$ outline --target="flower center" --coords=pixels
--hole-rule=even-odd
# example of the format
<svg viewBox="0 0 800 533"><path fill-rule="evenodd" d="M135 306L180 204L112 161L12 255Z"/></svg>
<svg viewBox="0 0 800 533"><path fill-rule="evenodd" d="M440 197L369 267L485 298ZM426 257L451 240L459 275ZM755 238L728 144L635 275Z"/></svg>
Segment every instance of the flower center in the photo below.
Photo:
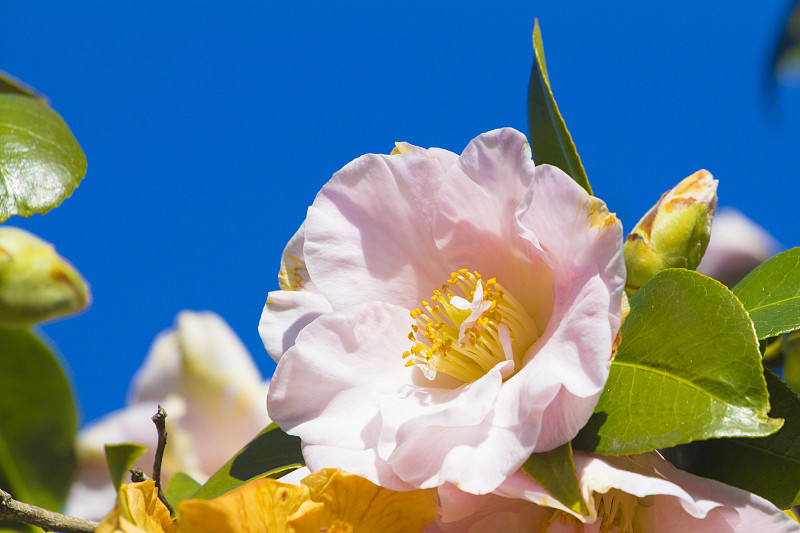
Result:
<svg viewBox="0 0 800 533"><path fill-rule="evenodd" d="M597 514L594 531L598 533L639 533L634 528L634 520L638 505L648 506L653 504L652 496L640 498L617 489L612 489L605 493L595 493L594 498ZM562 510L558 510L541 526L540 533L545 533L553 529L563 530L562 527L553 528L554 524L567 525L574 527L576 531L581 530L585 525L574 516Z"/></svg>
<svg viewBox="0 0 800 533"><path fill-rule="evenodd" d="M598 518L601 522L599 533L634 533L634 520L637 506L644 504L635 496L616 489L613 489L604 494L595 494L595 498L598 515Z"/></svg>
<svg viewBox="0 0 800 533"><path fill-rule="evenodd" d="M439 371L466 382L471 382L481 377L498 364L508 362L500 371L504 379L513 374L525 351L538 337L538 331L533 320L518 301L499 284L495 278L483 281L479 273L462 269L452 273L447 283L434 290L430 301L421 301L421 307L411 311L411 318L415 320L407 337L415 344L403 354L407 366L418 366L428 380L433 380Z"/></svg>

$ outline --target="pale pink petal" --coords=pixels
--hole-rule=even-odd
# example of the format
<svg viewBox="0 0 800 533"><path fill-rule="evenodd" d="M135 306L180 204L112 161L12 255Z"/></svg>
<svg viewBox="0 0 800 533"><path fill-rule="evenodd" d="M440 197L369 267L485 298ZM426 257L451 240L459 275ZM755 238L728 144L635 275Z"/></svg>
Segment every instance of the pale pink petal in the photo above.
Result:
<svg viewBox="0 0 800 533"><path fill-rule="evenodd" d="M322 294L315 292L301 289L288 291L284 290L270 292L265 306L263 310L258 330L268 354L277 362L290 347L294 345L298 333L306 326L321 315L331 311L330 303Z"/></svg>
<svg viewBox="0 0 800 533"><path fill-rule="evenodd" d="M450 151L434 147L426 149L406 142L397 142L393 154L412 154L430 159L436 163L443 171L447 171L458 159L458 155Z"/></svg>
<svg viewBox="0 0 800 533"><path fill-rule="evenodd" d="M799 532L800 526L766 500L742 490L711 480L698 477L678 470L655 453L632 456L599 456L576 451L574 458L580 486L591 513L583 519L590 524L602 523L603 516L598 514L596 495L604 495L615 489L638 498L628 502L627 512L632 519L636 530L658 533L683 532L710 532L714 533L749 532L768 526L764 531L787 532ZM575 514L553 498L537 483L521 471L512 476L494 493L509 498L515 498Z"/></svg>
<svg viewBox="0 0 800 533"><path fill-rule="evenodd" d="M434 215L443 174L439 165L426 158L411 154L387 156L369 154L356 159L334 175L317 196L305 222L305 254L306 266L318 290L326 296L335 310L346 310L349 306L368 301L385 301L412 309L449 275L449 270L441 262L439 253L431 234L431 220Z"/></svg>
<svg viewBox="0 0 800 533"><path fill-rule="evenodd" d="M390 490L406 491L417 488L401 480L389 466L379 457L374 449L366 450L357 450L321 445L303 445L303 455L309 465L315 465L309 468L313 471L335 466L341 470L349 472L356 471L360 472L359 476Z"/></svg>

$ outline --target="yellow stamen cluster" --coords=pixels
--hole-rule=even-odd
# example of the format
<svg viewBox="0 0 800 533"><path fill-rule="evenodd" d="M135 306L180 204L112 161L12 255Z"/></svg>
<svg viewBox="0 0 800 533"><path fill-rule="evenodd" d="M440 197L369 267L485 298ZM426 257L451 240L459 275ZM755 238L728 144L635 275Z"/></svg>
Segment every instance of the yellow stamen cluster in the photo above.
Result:
<svg viewBox="0 0 800 533"><path fill-rule="evenodd" d="M414 345L403 354L407 366L417 365L428 379L433 379L439 371L466 382L471 382L484 375L497 364L514 358L516 352L520 358L525 349L539 337L532 319L517 300L512 297L494 278L482 281L479 273L462 269L452 273L446 284L434 290L429 301L421 301L421 307L411 311L411 318L415 320L407 337Z"/></svg>
<svg viewBox="0 0 800 533"><path fill-rule="evenodd" d="M604 494L595 493L595 501L598 514L598 518L601 522L600 533L634 533L634 520L637 508L642 502L636 496L629 494L617 489L613 489ZM644 499L651 500L648 504L652 505L652 495Z"/></svg>

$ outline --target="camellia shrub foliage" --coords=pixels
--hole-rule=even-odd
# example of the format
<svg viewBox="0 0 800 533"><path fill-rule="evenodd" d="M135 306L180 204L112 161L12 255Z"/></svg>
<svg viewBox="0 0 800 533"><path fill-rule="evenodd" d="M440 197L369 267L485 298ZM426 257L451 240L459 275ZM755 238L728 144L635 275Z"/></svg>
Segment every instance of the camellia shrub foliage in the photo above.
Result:
<svg viewBox="0 0 800 533"><path fill-rule="evenodd" d="M62 365L31 326L81 310L91 299L84 279L49 244L24 231L0 226L0 489L0 527L14 531L183 532L579 532L800 531L792 506L800 504L800 335L800 248L779 253L730 286L696 271L708 245L717 202L717 180L703 169L675 183L628 231L593 189L552 94L538 24L533 35L534 60L528 91L529 134L503 127L478 135L460 153L399 142L385 154L365 154L343 167L323 186L279 261L278 289L269 292L258 328L268 354L278 366L267 384L232 331L213 313L181 313L174 331L159 336L133 383L131 405L78 435L75 406ZM0 87L0 218L46 212L69 196L85 174L86 158L66 125L37 92L6 76Z"/></svg>

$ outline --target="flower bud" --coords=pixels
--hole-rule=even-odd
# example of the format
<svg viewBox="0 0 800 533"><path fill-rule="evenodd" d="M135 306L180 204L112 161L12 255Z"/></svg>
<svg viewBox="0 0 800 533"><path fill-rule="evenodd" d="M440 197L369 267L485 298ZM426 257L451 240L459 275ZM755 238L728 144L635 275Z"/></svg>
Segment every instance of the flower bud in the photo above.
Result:
<svg viewBox="0 0 800 533"><path fill-rule="evenodd" d="M716 191L718 183L707 170L700 170L680 182L676 187L662 195L661 199L642 218L632 232L625 239L624 254L627 271L626 292L631 295L660 271L669 268L696 269L707 247L717 202Z"/></svg>
<svg viewBox="0 0 800 533"><path fill-rule="evenodd" d="M63 258L57 254L53 246L30 233L16 227L4 226L0 228L0 327L26 327L42 321L79 311L89 303L90 297L88 286L79 273Z"/></svg>

